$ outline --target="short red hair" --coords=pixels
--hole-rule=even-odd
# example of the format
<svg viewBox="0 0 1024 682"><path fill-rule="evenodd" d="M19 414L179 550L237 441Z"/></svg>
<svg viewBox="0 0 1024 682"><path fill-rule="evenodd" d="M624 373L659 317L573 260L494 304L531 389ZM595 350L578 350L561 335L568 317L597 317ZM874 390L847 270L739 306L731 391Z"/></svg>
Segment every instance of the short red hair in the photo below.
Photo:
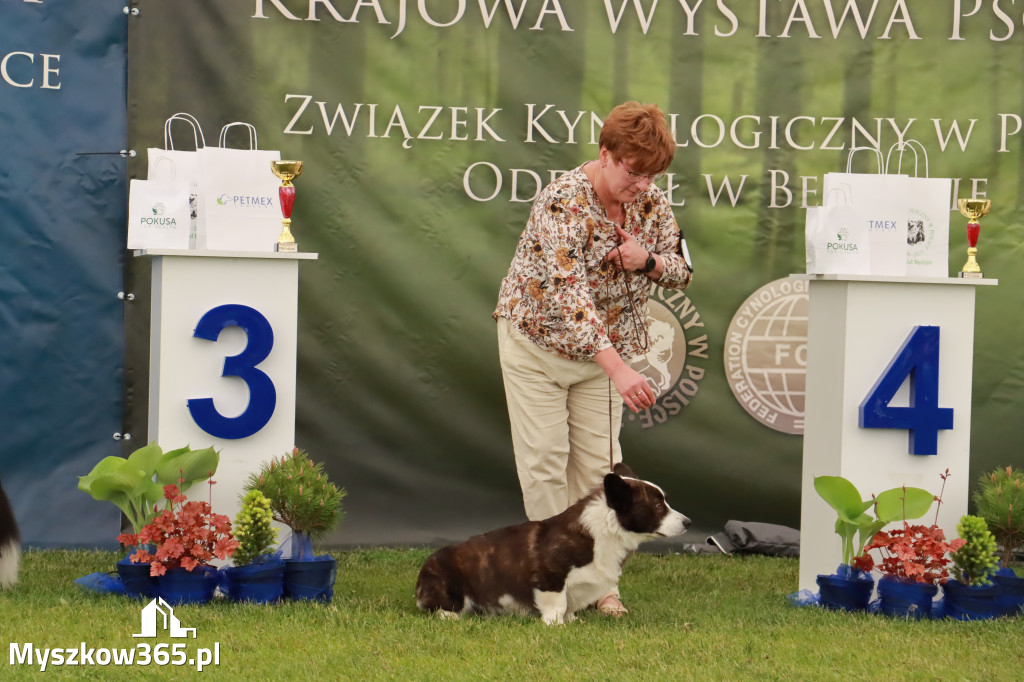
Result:
<svg viewBox="0 0 1024 682"><path fill-rule="evenodd" d="M628 160L634 172L654 174L664 172L671 163L676 149L675 142L665 116L657 105L629 101L615 107L604 120L599 139L600 146L606 148L617 162Z"/></svg>

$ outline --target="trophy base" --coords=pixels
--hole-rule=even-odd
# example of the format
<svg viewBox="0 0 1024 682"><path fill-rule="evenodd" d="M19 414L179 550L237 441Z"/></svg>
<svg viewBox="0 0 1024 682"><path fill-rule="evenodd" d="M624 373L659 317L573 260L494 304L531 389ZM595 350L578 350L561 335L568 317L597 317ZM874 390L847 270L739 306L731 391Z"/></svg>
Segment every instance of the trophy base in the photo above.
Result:
<svg viewBox="0 0 1024 682"><path fill-rule="evenodd" d="M294 253L298 252L297 242L279 242L275 244L275 252L282 253Z"/></svg>
<svg viewBox="0 0 1024 682"><path fill-rule="evenodd" d="M958 273L958 278L976 279L980 279L984 277L982 272L964 272L962 271Z"/></svg>

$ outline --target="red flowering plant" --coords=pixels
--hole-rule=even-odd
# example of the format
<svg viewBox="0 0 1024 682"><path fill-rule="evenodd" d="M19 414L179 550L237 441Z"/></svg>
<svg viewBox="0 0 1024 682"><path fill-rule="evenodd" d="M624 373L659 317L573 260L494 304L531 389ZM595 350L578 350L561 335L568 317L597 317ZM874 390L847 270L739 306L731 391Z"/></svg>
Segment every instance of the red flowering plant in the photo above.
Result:
<svg viewBox="0 0 1024 682"><path fill-rule="evenodd" d="M911 525L904 519L902 527L894 530L878 532L864 548L863 553L854 559L854 567L864 572L876 568L883 574L907 580L937 585L946 582L949 576L948 567L952 561L950 555L964 545L964 540L958 538L948 542L942 529L937 525L938 515L946 480L949 476L948 468L945 473L940 475L943 481L941 493L933 499L937 503L935 521L932 525ZM882 561L876 565L870 551L878 549Z"/></svg>
<svg viewBox="0 0 1024 682"><path fill-rule="evenodd" d="M230 519L224 515L213 513L209 502L189 501L175 484L164 485L164 496L169 506L142 528L138 534L122 534L118 536L118 541L127 546L154 545L155 551L140 548L130 556L131 563L150 563L150 576L164 575L168 569L182 568L190 572L198 566L207 564L215 558L226 559L232 556L239 543L232 535ZM210 479L211 490L215 482Z"/></svg>

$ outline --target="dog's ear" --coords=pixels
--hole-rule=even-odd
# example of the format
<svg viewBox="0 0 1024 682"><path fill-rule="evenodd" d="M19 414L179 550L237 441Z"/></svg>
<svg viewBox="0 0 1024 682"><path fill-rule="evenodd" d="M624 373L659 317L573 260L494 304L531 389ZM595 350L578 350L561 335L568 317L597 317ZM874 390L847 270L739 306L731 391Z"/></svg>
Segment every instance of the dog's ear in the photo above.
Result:
<svg viewBox="0 0 1024 682"><path fill-rule="evenodd" d="M604 486L605 496L609 507L617 511L626 509L631 505L633 496L631 487L616 473L608 473L604 478Z"/></svg>
<svg viewBox="0 0 1024 682"><path fill-rule="evenodd" d="M619 462L614 465L613 470L614 473L622 477L637 478L636 474L634 473L630 467L623 462Z"/></svg>

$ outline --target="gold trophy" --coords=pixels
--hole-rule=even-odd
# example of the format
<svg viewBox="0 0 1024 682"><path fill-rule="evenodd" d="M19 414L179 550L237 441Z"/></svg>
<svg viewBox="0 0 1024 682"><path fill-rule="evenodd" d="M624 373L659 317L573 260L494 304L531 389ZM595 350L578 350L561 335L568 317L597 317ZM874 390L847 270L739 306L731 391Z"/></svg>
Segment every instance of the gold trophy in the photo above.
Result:
<svg viewBox="0 0 1024 682"><path fill-rule="evenodd" d="M271 169L274 175L281 179L282 183L279 189L279 197L281 210L283 217L283 229L274 248L276 252L293 253L298 251L297 244L290 230L291 216L295 198L295 188L291 181L300 175L303 169L303 162L292 160L271 161Z"/></svg>
<svg viewBox="0 0 1024 682"><path fill-rule="evenodd" d="M963 215L969 219L966 227L969 247L967 249L968 259L958 276L962 278L982 278L983 274L976 259L977 250L976 246L980 233L980 224L978 220L989 213L991 208L991 199L958 199L958 208Z"/></svg>

